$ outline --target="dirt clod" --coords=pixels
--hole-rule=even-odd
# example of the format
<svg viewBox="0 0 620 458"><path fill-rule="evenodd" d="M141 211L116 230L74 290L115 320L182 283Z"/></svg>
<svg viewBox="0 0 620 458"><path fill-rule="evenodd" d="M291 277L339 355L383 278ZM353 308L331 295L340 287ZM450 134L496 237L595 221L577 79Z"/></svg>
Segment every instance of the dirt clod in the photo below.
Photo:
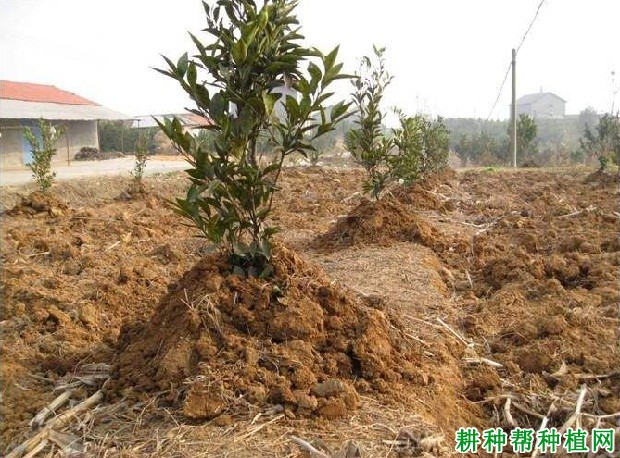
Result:
<svg viewBox="0 0 620 458"><path fill-rule="evenodd" d="M336 379L330 379L325 382L314 385L311 389L312 394L319 397L327 398L335 396L345 391L345 387L344 383L340 380Z"/></svg>
<svg viewBox="0 0 620 458"><path fill-rule="evenodd" d="M51 193L38 191L34 191L26 197L22 196L21 202L5 213L10 216L34 216L39 214L46 213L51 217L59 217L65 214L69 211L68 205Z"/></svg>

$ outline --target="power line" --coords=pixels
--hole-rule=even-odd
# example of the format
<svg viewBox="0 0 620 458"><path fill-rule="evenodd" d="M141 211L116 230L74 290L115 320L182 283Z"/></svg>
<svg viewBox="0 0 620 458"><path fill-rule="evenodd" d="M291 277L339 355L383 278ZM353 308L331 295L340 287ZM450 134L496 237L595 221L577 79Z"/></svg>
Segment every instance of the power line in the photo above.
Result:
<svg viewBox="0 0 620 458"><path fill-rule="evenodd" d="M520 49L533 26L539 14L541 8L546 1L547 0L541 0L537 8L534 16L528 27L521 40L516 50L517 54Z"/></svg>
<svg viewBox="0 0 620 458"><path fill-rule="evenodd" d="M528 35L539 15L541 8L547 0L541 0L537 8L534 16L524 34L519 44L516 49L516 53L518 53L525 41ZM487 122L489 120L492 114L495 109L500 98L505 84L511 69L512 63L509 64L503 79L498 92L497 97L491 109L487 118Z"/></svg>
<svg viewBox="0 0 620 458"><path fill-rule="evenodd" d="M511 69L512 63L513 62L509 63L509 64L498 92L497 97L487 117L486 121L490 121L489 120L492 114L495 109L500 98L505 84L506 82Z"/></svg>

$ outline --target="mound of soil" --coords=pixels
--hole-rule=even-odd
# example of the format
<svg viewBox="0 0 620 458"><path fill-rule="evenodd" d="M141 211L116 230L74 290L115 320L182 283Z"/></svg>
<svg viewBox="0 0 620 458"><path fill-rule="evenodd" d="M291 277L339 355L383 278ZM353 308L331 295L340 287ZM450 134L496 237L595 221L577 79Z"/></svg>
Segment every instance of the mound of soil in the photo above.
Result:
<svg viewBox="0 0 620 458"><path fill-rule="evenodd" d="M585 179L583 183L597 185L601 186L616 185L620 182L620 172L612 172L604 170L598 170L588 175Z"/></svg>
<svg viewBox="0 0 620 458"><path fill-rule="evenodd" d="M444 212L453 210L451 203L446 196L439 192L438 189L444 188L451 192L452 186L452 182L456 180L457 176L455 171L451 169L446 169L426 177L422 180L415 182L411 186L397 188L393 193L397 200L416 209L421 210L437 210L443 213Z"/></svg>
<svg viewBox="0 0 620 458"><path fill-rule="evenodd" d="M120 201L143 200L141 201L150 200L162 200L158 193L154 192L149 192L144 185L143 181L132 180L131 184L117 196L116 195L115 200Z"/></svg>
<svg viewBox="0 0 620 458"><path fill-rule="evenodd" d="M52 217L58 217L66 214L69 212L69 208L66 203L65 203L52 194L35 190L26 197L22 196L21 201L11 209L6 212L7 215L12 216L33 216L45 213Z"/></svg>
<svg viewBox="0 0 620 458"><path fill-rule="evenodd" d="M358 405L358 392L379 392L398 396L405 384L416 383L421 377L414 363L418 357L402 337L397 320L359 301L346 291L332 284L322 271L282 246L277 246L274 257L275 277L269 282L253 278L247 279L231 274L231 267L225 254L213 254L202 260L179 280L162 299L153 317L146 323L134 322L123 327L117 361L118 388L125 389L123 394L172 390L171 399L183 398L183 412L188 418L207 419L226 413L240 413L246 405L282 405L297 415L318 415L330 418L345 416Z"/></svg>
<svg viewBox="0 0 620 458"><path fill-rule="evenodd" d="M438 249L445 246L449 243L441 233L424 219L418 216L412 207L401 202L394 197L387 195L377 201L372 201L365 199L344 218L340 219L328 232L317 237L313 243L313 247L320 250L330 250L357 245L376 244L383 246L389 246L395 242L415 242Z"/></svg>

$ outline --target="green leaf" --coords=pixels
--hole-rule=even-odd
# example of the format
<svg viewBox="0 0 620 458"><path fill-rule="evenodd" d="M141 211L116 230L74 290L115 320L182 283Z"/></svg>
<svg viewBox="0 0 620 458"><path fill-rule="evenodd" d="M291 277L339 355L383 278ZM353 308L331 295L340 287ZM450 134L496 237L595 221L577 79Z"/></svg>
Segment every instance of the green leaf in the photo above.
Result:
<svg viewBox="0 0 620 458"><path fill-rule="evenodd" d="M212 118L217 121L224 116L224 113L227 107L225 101L220 92L213 94L209 106L209 111Z"/></svg>
<svg viewBox="0 0 620 458"><path fill-rule="evenodd" d="M260 242L260 249L262 253L265 257L267 259L271 259L272 255L272 245L268 239L267 237Z"/></svg>
<svg viewBox="0 0 620 458"><path fill-rule="evenodd" d="M309 65L308 70L311 76L311 84L314 89L315 92L318 85L318 84L321 80L323 75L321 69L315 64L311 62Z"/></svg>
<svg viewBox="0 0 620 458"><path fill-rule="evenodd" d="M278 97L277 95L270 93L267 91L263 91L261 95L262 95L263 104L267 115L271 116L274 110L275 103Z"/></svg>
<svg viewBox="0 0 620 458"><path fill-rule="evenodd" d="M190 33L189 32L190 37L195 45L199 52L201 57L204 59L206 56L206 49L204 45L200 42L194 34Z"/></svg>
<svg viewBox="0 0 620 458"><path fill-rule="evenodd" d="M336 46L328 55L324 57L323 61L326 72L330 70L334 65L339 51L339 46Z"/></svg>
<svg viewBox="0 0 620 458"><path fill-rule="evenodd" d="M240 135L245 136L249 134L254 127L255 123L255 118L253 113L251 109L247 106L242 109L240 116L234 121L239 129Z"/></svg>
<svg viewBox="0 0 620 458"><path fill-rule="evenodd" d="M291 120L298 120L300 117L300 108L299 104L296 99L290 96L285 96L285 105L286 111L289 116Z"/></svg>
<svg viewBox="0 0 620 458"><path fill-rule="evenodd" d="M189 64L188 57L188 53L184 53L179 59L176 66L177 74L179 78L183 78L188 69Z"/></svg>
<svg viewBox="0 0 620 458"><path fill-rule="evenodd" d="M233 44L231 52L234 60L237 65L242 65L246 61L248 49L247 44L243 41L239 41Z"/></svg>
<svg viewBox="0 0 620 458"><path fill-rule="evenodd" d="M187 71L186 78L188 83L192 89L195 89L197 76L196 65L192 62L190 62L188 66Z"/></svg>
<svg viewBox="0 0 620 458"><path fill-rule="evenodd" d="M268 227L263 230L263 235L267 238L268 238L274 235L279 232L280 232L279 228L273 227Z"/></svg>
<svg viewBox="0 0 620 458"><path fill-rule="evenodd" d="M259 25L258 22L254 22L249 25L249 27L244 27L244 29L242 32L242 41L246 43L246 45L248 45L252 44L254 40L259 29Z"/></svg>
<svg viewBox="0 0 620 458"><path fill-rule="evenodd" d="M332 121L339 118L344 115L347 111L349 105L345 105L343 102L339 102L332 108L330 117Z"/></svg>
<svg viewBox="0 0 620 458"><path fill-rule="evenodd" d="M196 102L196 103L202 110L207 111L210 104L209 93L206 87L198 84L194 87L194 91L193 98ZM204 116L206 114L204 112L200 112L196 113L197 110L189 110L197 114L200 116Z"/></svg>
<svg viewBox="0 0 620 458"><path fill-rule="evenodd" d="M262 172L262 176L266 176L280 169L280 165L279 163L275 163L266 167Z"/></svg>

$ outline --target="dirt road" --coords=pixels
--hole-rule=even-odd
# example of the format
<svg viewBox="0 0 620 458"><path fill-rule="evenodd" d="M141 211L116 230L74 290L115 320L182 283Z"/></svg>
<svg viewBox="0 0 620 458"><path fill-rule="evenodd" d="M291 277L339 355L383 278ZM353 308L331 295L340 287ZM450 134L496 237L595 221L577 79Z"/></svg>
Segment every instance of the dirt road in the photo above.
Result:
<svg viewBox="0 0 620 458"><path fill-rule="evenodd" d="M75 161L68 165L58 165L53 168L57 175L57 180L65 180L90 177L95 176L128 176L133 168L135 159L132 155L127 157L103 161ZM0 170L0 186L13 186L26 184L32 181L32 176L30 170L24 167L24 168L5 170ZM146 175L151 175L155 173L168 172L187 169L187 163L180 159L163 160L155 159L147 161Z"/></svg>

